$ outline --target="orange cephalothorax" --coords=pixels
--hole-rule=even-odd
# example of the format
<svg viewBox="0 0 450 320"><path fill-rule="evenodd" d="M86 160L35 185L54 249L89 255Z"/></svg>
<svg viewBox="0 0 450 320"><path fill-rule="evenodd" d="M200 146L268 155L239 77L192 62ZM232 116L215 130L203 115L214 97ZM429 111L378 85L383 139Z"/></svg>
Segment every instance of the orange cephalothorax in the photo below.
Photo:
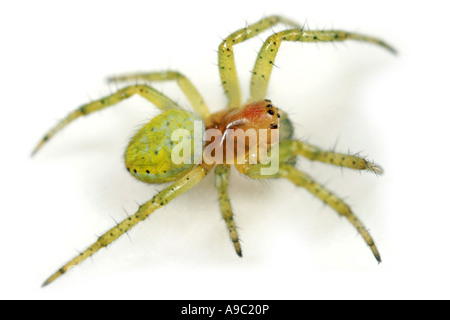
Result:
<svg viewBox="0 0 450 320"><path fill-rule="evenodd" d="M277 108L273 106L270 100L265 100L263 101L253 102L246 105L242 108L231 112L224 117L223 121L226 125L226 129L243 129L244 131L248 129L253 129L257 130L262 129L277 129L279 126L279 119L280 115Z"/></svg>
<svg viewBox="0 0 450 320"><path fill-rule="evenodd" d="M274 107L269 99L246 104L242 108L219 112L211 115L206 121L206 130L216 129L221 132L220 141L216 135L206 142L207 150L204 155L206 157L211 154L209 161L220 161L227 164L248 163L252 157L258 161L259 152L261 148L267 151L270 149L270 145L274 143L278 140L278 131L280 125L278 108ZM216 155L220 147L222 156Z"/></svg>
<svg viewBox="0 0 450 320"><path fill-rule="evenodd" d="M277 108L274 107L270 100L266 100L254 102L248 104L239 109L225 110L211 114L205 121L206 129L212 128L219 129L222 133L227 129L241 129L246 130L250 128L257 129L277 129L279 126L279 122L280 114Z"/></svg>

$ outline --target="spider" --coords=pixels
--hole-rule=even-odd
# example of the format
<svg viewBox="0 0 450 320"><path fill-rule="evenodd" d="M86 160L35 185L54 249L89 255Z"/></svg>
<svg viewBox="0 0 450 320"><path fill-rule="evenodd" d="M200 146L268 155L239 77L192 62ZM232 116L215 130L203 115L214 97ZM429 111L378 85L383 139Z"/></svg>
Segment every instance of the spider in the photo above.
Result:
<svg viewBox="0 0 450 320"><path fill-rule="evenodd" d="M380 166L356 155L345 154L325 150L313 145L293 139L293 126L286 113L276 107L265 95L277 52L283 41L306 42L326 42L356 40L372 43L395 53L393 48L381 40L360 34L336 30L304 30L299 24L280 16L270 16L232 33L220 43L218 53L218 65L223 88L228 101L227 107L221 111L211 114L204 99L188 78L176 71L130 74L108 78L108 81L125 82L130 80L161 81L176 81L196 113L185 110L167 96L146 84L136 84L127 86L110 95L81 106L62 120L41 139L32 154L36 153L54 135L74 120L114 105L136 94L142 96L163 111L140 129L130 142L125 153L125 165L130 174L136 178L147 183L172 183L139 207L137 212L116 225L102 235L90 246L59 269L42 284L46 286L67 272L70 267L77 265L117 239L155 211L192 188L214 169L216 187L218 192L219 206L236 253L242 258L242 250L228 194L228 183L231 165L235 166L240 173L254 179L272 179L283 178L300 187L304 188L348 220L362 237L380 264L381 258L373 239L364 226L345 202L307 174L296 168L296 156L302 156L310 160L358 170L365 170L380 174L384 171ZM277 24L288 26L284 31L274 33L267 38L259 52L252 72L249 100L243 104L234 59L234 46L253 37ZM215 130L224 136L201 142L200 151L212 146L216 148L208 156L204 153L197 156L196 161L174 162L172 156L176 146L171 135L180 128L188 131L188 152L195 133L195 123L200 123L201 132ZM257 136L256 143L245 142L234 146L228 139L230 129L241 130L246 133L253 129ZM254 157L264 145L270 155L277 154L277 170L264 175L262 171L270 166L259 156ZM265 129L273 139L264 141L261 129ZM224 162L225 155L219 156L220 150L230 155L231 162ZM237 162L236 149L243 151L244 158Z"/></svg>

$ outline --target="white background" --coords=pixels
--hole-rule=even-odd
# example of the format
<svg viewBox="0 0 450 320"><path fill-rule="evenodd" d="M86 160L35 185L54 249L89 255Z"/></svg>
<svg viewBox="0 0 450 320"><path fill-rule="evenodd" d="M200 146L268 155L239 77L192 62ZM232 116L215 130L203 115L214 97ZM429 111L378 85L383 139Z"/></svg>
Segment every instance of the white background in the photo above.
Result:
<svg viewBox="0 0 450 320"><path fill-rule="evenodd" d="M450 255L448 244L450 220L448 201L449 76L448 17L442 1L377 2L346 1L227 1L223 2L201 1L79 1L71 3L56 1L18 1L0 4L1 171L0 299L138 298L147 299L352 299L448 298ZM303 23L310 29L334 28L364 33L385 39L399 50L398 57L372 45L354 42L323 44L283 43L277 58L267 97L289 113L296 126L297 136L322 147L354 152L360 151L382 165L387 173L379 176L300 161L299 166L346 200L372 233L384 260L379 266L351 225L304 191L284 181L256 182L233 173L230 194L242 241L244 258L240 260L235 254L220 215L212 175L142 223L124 237L42 290L39 285L51 274L110 227L136 210L137 204L149 200L161 186L146 185L132 178L125 170L122 155L128 140L141 124L158 113L155 107L136 97L113 108L74 122L31 159L30 152L46 131L69 112L87 102L109 94L116 87L103 82L106 76L128 72L175 69L187 74L199 88L213 111L226 106L217 69L216 46L230 33L269 14L280 14ZM235 48L243 94L248 95L249 73L260 45L276 28ZM168 83L156 86L184 105L185 101L176 85Z"/></svg>

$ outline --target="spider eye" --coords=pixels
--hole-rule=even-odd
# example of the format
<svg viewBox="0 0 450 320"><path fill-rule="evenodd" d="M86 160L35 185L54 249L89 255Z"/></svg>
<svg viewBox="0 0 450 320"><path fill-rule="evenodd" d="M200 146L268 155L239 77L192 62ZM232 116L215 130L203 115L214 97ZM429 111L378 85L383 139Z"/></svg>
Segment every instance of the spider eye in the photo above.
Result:
<svg viewBox="0 0 450 320"><path fill-rule="evenodd" d="M276 124L271 124L270 128L273 129L277 129L278 127L278 125Z"/></svg>
<svg viewBox="0 0 450 320"><path fill-rule="evenodd" d="M268 109L268 113L271 115L274 115L276 113L271 109L269 111Z"/></svg>

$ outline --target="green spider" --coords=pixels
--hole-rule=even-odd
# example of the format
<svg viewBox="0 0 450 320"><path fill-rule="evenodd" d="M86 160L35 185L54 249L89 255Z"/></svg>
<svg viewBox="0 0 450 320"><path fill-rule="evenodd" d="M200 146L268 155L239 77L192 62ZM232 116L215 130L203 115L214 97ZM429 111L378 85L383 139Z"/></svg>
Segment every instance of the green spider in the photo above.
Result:
<svg viewBox="0 0 450 320"><path fill-rule="evenodd" d="M263 179L284 178L307 190L348 220L356 229L370 248L377 261L381 262L380 254L370 234L345 202L305 173L295 167L297 155L312 160L357 170L367 170L381 175L381 167L358 156L325 151L315 146L293 139L293 126L286 114L277 108L265 96L277 52L283 41L310 42L327 42L349 40L357 40L375 44L395 53L393 48L381 40L359 34L335 30L305 30L299 25L281 16L270 16L231 34L220 44L218 52L219 68L223 88L228 99L228 106L222 111L211 113L200 93L184 75L175 71L158 72L126 75L109 78L108 81L125 82L130 80L161 81L175 80L196 112L196 114L184 110L168 97L148 85L138 84L125 87L108 96L84 105L72 112L45 135L34 150L33 155L52 137L73 120L111 106L137 93L164 111L142 127L131 140L125 154L126 169L136 178L147 183L173 183L139 207L138 211L106 232L94 243L59 269L44 282L44 287L101 249L107 246L155 211L196 185L214 168L216 187L218 191L220 209L236 252L241 258L242 252L228 194L228 183L231 165L235 166L239 172L253 179ZM259 52L252 73L249 100L243 104L234 59L234 45L243 42L280 23L291 28L273 34L267 38ZM195 123L200 123L201 132L212 130L222 134L222 138L212 138L200 145L200 151L215 149L208 154L204 152L181 163L174 163L173 154L178 145L174 143L173 134L182 127L190 141L186 150L194 150ZM239 130L245 132L256 132L256 143L246 142L235 145L228 140L231 130ZM276 170L268 174L262 174L271 164L265 163L259 153L264 148L278 160ZM273 138L265 141L260 130L264 130ZM243 152L243 160L238 162L237 149ZM231 153L231 162L222 161ZM225 152L218 156L219 151Z"/></svg>

